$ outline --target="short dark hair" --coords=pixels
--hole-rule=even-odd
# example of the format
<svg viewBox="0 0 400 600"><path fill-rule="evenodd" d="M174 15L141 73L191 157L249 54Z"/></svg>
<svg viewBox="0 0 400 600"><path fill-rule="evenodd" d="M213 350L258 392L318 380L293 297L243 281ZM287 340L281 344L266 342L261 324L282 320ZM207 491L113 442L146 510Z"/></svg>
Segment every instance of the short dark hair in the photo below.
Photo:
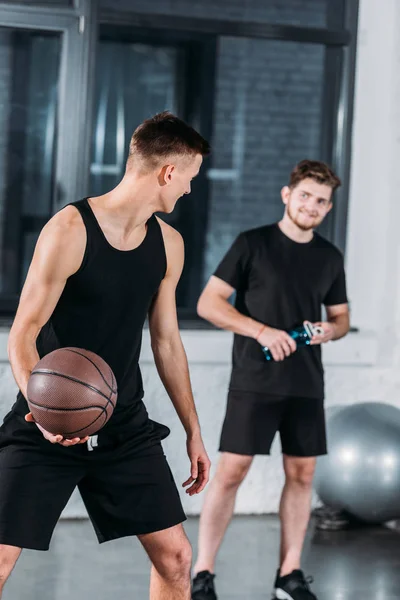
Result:
<svg viewBox="0 0 400 600"><path fill-rule="evenodd" d="M290 178L289 187L292 189L296 187L299 183L305 179L312 179L318 183L327 185L334 191L341 185L341 181L331 168L325 163L320 161L304 160L297 164L290 174Z"/></svg>
<svg viewBox="0 0 400 600"><path fill-rule="evenodd" d="M136 156L143 161L150 167L156 168L160 161L171 155L175 155L183 157L193 157L198 154L205 156L210 153L210 145L196 130L168 111L164 111L146 120L140 125L136 129L131 139L129 150L128 162Z"/></svg>

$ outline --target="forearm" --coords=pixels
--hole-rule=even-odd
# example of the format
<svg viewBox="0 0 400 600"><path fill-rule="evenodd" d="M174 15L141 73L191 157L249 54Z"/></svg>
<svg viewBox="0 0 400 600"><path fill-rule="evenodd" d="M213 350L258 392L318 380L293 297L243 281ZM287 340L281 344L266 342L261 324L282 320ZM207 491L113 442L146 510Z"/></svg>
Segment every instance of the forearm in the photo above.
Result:
<svg viewBox="0 0 400 600"><path fill-rule="evenodd" d="M183 345L179 336L175 339L168 342L159 342L152 344L153 352L157 369L161 380L171 400L188 437L193 437L200 433L200 428L192 392L186 354Z"/></svg>
<svg viewBox="0 0 400 600"><path fill-rule="evenodd" d="M332 340L337 340L345 336L348 332L350 328L349 319L349 314L343 314L335 317L331 317L328 322L333 326L334 330L334 334Z"/></svg>
<svg viewBox="0 0 400 600"><path fill-rule="evenodd" d="M216 298L211 302L205 302L199 303L198 312L201 317L218 327L246 337L256 338L263 326L263 324L253 319L242 314L226 300L221 298Z"/></svg>
<svg viewBox="0 0 400 600"><path fill-rule="evenodd" d="M37 332L33 331L26 333L11 330L8 342L8 355L14 377L17 384L24 397L27 398L27 386L30 375L34 367L40 359L36 348L36 342Z"/></svg>

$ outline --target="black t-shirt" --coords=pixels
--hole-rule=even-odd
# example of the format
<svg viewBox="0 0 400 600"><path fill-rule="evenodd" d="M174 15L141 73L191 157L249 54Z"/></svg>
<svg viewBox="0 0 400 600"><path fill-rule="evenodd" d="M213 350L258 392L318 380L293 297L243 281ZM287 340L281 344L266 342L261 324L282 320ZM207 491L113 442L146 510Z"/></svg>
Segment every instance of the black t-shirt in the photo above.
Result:
<svg viewBox="0 0 400 600"><path fill-rule="evenodd" d="M347 299L343 256L335 246L316 233L309 243L297 243L286 236L276 223L245 232L240 234L216 270L214 275L231 285L236 291L235 306L239 312L271 327L286 330L301 325L305 320L320 322L322 305L330 306L346 303ZM320 345L302 347L282 362L266 361L259 343L252 338L235 335L233 349L233 364L230 386L231 390L248 391L265 394L319 398L324 398L324 381Z"/></svg>

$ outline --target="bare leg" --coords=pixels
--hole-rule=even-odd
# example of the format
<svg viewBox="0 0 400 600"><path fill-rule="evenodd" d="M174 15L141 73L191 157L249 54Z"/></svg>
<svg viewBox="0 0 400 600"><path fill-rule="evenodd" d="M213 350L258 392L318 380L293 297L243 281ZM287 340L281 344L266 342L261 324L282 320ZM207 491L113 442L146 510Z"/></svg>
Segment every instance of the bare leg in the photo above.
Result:
<svg viewBox="0 0 400 600"><path fill-rule="evenodd" d="M312 482L317 458L290 457L284 454L283 460L286 480L281 499L280 508L281 530L281 545L280 554L281 576L285 575L300 567L302 549L310 516L312 492Z"/></svg>
<svg viewBox="0 0 400 600"><path fill-rule="evenodd" d="M14 546L2 545L0 543L0 598L1 598L3 589L5 584L15 565L18 559L22 549Z"/></svg>
<svg viewBox="0 0 400 600"><path fill-rule="evenodd" d="M150 534L139 536L139 539L144 547L152 563L151 579L150 584L150 600L190 600L190 572L192 556L191 547L181 524L168 529Z"/></svg>
<svg viewBox="0 0 400 600"><path fill-rule="evenodd" d="M195 574L207 570L213 573L217 553L233 514L236 496L239 487L249 470L254 457L227 453L223 453L218 464L216 475L209 486L200 518L199 543L199 554L194 569Z"/></svg>

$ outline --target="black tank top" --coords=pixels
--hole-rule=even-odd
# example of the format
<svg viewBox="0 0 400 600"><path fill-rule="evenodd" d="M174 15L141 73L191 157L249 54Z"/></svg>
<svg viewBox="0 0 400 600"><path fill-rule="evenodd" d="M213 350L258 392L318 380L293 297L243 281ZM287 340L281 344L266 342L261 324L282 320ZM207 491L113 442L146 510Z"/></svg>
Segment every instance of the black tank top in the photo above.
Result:
<svg viewBox="0 0 400 600"><path fill-rule="evenodd" d="M148 221L146 236L141 244L133 250L123 251L114 248L107 240L87 200L87 198L71 204L79 211L86 228L87 242L83 260L79 270L69 278L51 317L41 330L37 340L37 348L40 358L59 347L74 346L98 353L111 367L118 383L118 399L114 414L104 429L110 430L121 425L125 427L133 419L143 422L148 416L141 400L143 396L142 379L139 364L143 328L150 305L166 272L166 255L161 228L154 214Z"/></svg>

